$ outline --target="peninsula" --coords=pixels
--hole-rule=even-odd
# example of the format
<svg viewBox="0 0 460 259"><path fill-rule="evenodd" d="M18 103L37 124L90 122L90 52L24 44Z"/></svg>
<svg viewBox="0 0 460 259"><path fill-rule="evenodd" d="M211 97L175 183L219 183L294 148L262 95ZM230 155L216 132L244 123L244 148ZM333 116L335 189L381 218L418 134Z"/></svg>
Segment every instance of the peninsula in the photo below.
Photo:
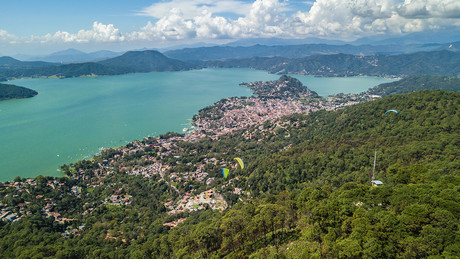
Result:
<svg viewBox="0 0 460 259"><path fill-rule="evenodd" d="M29 98L34 96L38 94L39 93L31 89L19 86L8 84L0 84L0 101L10 99L16 99Z"/></svg>

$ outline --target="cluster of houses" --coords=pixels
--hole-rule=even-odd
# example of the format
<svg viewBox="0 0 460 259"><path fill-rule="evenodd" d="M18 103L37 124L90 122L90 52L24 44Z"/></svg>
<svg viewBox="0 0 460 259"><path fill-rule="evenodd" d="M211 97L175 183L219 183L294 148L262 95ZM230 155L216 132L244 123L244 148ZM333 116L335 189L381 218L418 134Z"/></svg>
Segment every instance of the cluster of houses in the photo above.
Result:
<svg viewBox="0 0 460 259"><path fill-rule="evenodd" d="M15 222L28 215L33 213L27 209L31 201L24 201L13 205L11 204L7 205L0 202L0 210L1 208L0 219L3 221ZM36 195L33 197L37 200L41 200L44 205L41 210L44 215L54 218L56 222L64 224L73 220L64 217L59 213L54 211L55 204L52 198L47 198L42 195ZM13 188L18 193L25 192L30 194L33 189L37 188L38 184L37 180L33 178L29 178L21 181L12 181L3 183L1 187L6 188ZM70 192L66 193L64 188L65 184L55 179L53 180L46 180L46 182L41 182L40 184L44 184L49 187L60 192L63 195L74 195L78 196L81 192L81 188L77 186L73 186ZM13 198L18 198L19 194L9 194Z"/></svg>
<svg viewBox="0 0 460 259"><path fill-rule="evenodd" d="M203 210L207 207L214 210L219 210L223 211L229 206L223 197L223 196L217 193L212 189L206 191L194 196L190 193L186 193L180 200L175 203L171 200L167 201L164 205L169 211L168 214L172 215L188 211L192 211Z"/></svg>
<svg viewBox="0 0 460 259"><path fill-rule="evenodd" d="M108 205L117 205L115 206L123 205L127 205L131 204L131 195L121 195L115 194L105 199L104 203Z"/></svg>
<svg viewBox="0 0 460 259"><path fill-rule="evenodd" d="M12 212L9 208L2 208L0 211L0 220L5 221L9 221L13 222L19 220L18 216L17 214ZM0 204L1 206L1 202Z"/></svg>
<svg viewBox="0 0 460 259"><path fill-rule="evenodd" d="M246 99L236 98L228 98L228 101L224 104L219 112L221 116L216 120L211 120L206 117L195 118L195 129L191 132L207 132L213 139L217 139L222 135L228 134L234 131L246 128L250 125L262 124L266 121L274 121L284 116L291 115L295 113L308 113L318 109L304 104L299 99L262 99L255 97L251 97Z"/></svg>
<svg viewBox="0 0 460 259"><path fill-rule="evenodd" d="M323 99L315 105L318 109L331 110L336 110L344 108L348 106L354 105L359 103L361 102L374 100L382 97L378 95L373 95L366 92L359 94L340 94L328 97Z"/></svg>

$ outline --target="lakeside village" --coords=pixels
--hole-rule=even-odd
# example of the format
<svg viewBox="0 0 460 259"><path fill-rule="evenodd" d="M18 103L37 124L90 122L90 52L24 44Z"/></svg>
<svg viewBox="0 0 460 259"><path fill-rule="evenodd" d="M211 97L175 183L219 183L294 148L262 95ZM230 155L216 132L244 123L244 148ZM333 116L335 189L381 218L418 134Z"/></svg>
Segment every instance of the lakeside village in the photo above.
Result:
<svg viewBox="0 0 460 259"><path fill-rule="evenodd" d="M39 213L61 224L71 224L77 215L80 223L97 208L103 206L129 206L133 198L127 191L125 186L107 182L118 173L143 177L150 181L165 182L175 193L176 200L169 198L163 203L168 215L181 215L185 212L209 209L222 211L230 207L222 194L218 192L224 188L231 188L233 194L240 196L250 196L250 193L232 186L233 181L239 181L238 177L230 179L221 186L212 186L216 179L208 174L224 167L236 169L234 163L221 158L204 158L193 164L189 162L182 162L183 144L191 145L205 138L215 140L242 129L245 140L272 133L276 127L286 127L291 122L279 120L284 116L297 113L306 114L320 110L335 110L364 101L372 100L380 97L366 93L346 95L342 94L325 98L321 98L304 86L296 79L286 76L281 76L280 80L265 82L242 83L254 91L253 97L241 97L225 98L211 106L204 108L193 119L193 126L187 130L187 134L166 134L167 136L146 139L131 143L123 147L103 150L103 158L90 170L79 169L75 172L71 166L63 167L69 177L80 185L67 186L63 178L50 179L42 176L28 179L18 179L0 184L0 191L7 194L0 198L0 221L12 223L35 213ZM105 199L85 204L82 211L77 212L57 205L56 199L80 199L83 191L88 195L97 188L102 188L111 192ZM75 235L85 227L84 223L65 232L62 236ZM173 221L165 222L164 226L175 227L187 218L180 218ZM261 125L270 120L274 126L267 129ZM257 133L243 130L251 126L256 126Z"/></svg>

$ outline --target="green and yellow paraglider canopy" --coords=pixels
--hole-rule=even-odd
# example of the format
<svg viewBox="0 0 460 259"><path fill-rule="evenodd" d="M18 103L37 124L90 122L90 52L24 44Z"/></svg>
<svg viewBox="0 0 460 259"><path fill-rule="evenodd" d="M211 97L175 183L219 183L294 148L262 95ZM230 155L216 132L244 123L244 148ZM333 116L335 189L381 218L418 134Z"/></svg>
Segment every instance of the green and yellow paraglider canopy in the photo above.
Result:
<svg viewBox="0 0 460 259"><path fill-rule="evenodd" d="M226 178L227 178L229 173L229 169L225 168L223 168L223 177Z"/></svg>
<svg viewBox="0 0 460 259"><path fill-rule="evenodd" d="M234 158L234 160L236 160L241 169L244 169L244 163L242 159L238 157ZM227 168L223 168L223 177L226 178L227 178L229 173L229 169Z"/></svg>
<svg viewBox="0 0 460 259"><path fill-rule="evenodd" d="M234 158L234 160L236 160L240 166L242 170L243 168L244 170L244 163L242 159L238 157Z"/></svg>

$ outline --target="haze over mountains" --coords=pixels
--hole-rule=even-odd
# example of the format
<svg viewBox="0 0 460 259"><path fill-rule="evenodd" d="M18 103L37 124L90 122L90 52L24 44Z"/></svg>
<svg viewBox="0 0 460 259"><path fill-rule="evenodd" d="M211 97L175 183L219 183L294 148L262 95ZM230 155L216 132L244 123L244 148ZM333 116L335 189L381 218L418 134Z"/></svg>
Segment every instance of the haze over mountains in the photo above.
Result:
<svg viewBox="0 0 460 259"><path fill-rule="evenodd" d="M0 69L19 68L32 68L50 66L55 64L41 61L21 61L7 56L4 56L0 57Z"/></svg>
<svg viewBox="0 0 460 259"><path fill-rule="evenodd" d="M71 48L69 49L60 51L52 53L48 55L32 56L34 55L14 55L15 58L26 61L34 61L38 60L47 62L60 63L66 63L87 62L98 61L118 56L125 52L115 52L106 50L102 50L94 52L87 53L76 49Z"/></svg>
<svg viewBox="0 0 460 259"><path fill-rule="evenodd" d="M291 45L276 45L272 46L264 45L255 45L247 47L217 46L211 47L189 48L167 51L164 54L168 57L187 61L198 60L213 60L259 57L277 57L296 58L324 54L335 54L372 55L381 54L392 55L425 51L450 50L455 51L460 49L460 42L455 43L435 44L388 45L339 45L317 44Z"/></svg>
<svg viewBox="0 0 460 259"><path fill-rule="evenodd" d="M460 32L452 30L440 30L438 31L434 31L416 32L397 37L389 37L385 35L368 37L363 37L353 41L354 45L368 44L377 45L382 45L389 44L398 45L421 44L444 43L457 42L460 38Z"/></svg>

